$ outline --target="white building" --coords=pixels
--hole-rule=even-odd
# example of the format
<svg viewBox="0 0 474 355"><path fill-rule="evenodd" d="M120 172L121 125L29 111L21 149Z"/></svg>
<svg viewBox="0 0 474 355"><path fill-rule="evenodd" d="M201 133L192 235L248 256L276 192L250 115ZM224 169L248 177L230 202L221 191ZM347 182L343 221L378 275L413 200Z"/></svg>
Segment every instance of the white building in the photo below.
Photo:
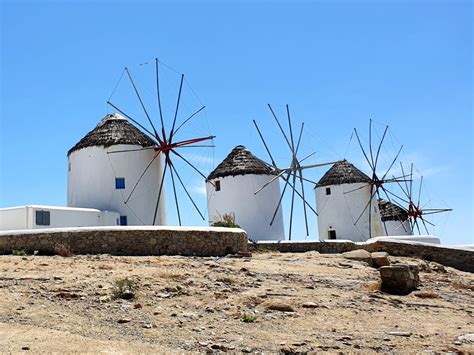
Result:
<svg viewBox="0 0 474 355"><path fill-rule="evenodd" d="M370 178L350 163L345 160L336 163L327 171L317 184L315 188L316 199L318 231L320 239L340 239L351 240L357 242L363 242L372 237L380 236L384 235L377 198L372 196L371 212L367 206L371 197L371 188L369 184Z"/></svg>
<svg viewBox="0 0 474 355"><path fill-rule="evenodd" d="M380 213L385 235L390 236L399 236L412 235L413 233L409 221L407 212L400 207L390 202L383 199L379 199L379 205Z"/></svg>
<svg viewBox="0 0 474 355"><path fill-rule="evenodd" d="M209 224L221 220L225 214L235 214L235 222L248 233L249 238L256 241L265 240L285 240L284 233L282 210L281 205L271 226L270 223L280 198L279 178L256 194L255 192L276 176L274 171L243 146L239 145L233 149L229 155L225 158L207 178L206 185L208 202Z"/></svg>
<svg viewBox="0 0 474 355"><path fill-rule="evenodd" d="M116 212L101 211L96 209L76 208L36 205L31 205L27 206L22 206L0 209L0 231L51 228L75 227L96 226L105 226L118 225L120 221L120 215Z"/></svg>
<svg viewBox="0 0 474 355"><path fill-rule="evenodd" d="M163 172L161 152L157 154L152 147L156 145L153 140L130 123L123 117L117 114L109 114L102 119L97 126L68 151L68 187L67 206L72 207L91 208L119 212L121 225L161 225L166 224L165 192L163 188L158 206L158 195Z"/></svg>

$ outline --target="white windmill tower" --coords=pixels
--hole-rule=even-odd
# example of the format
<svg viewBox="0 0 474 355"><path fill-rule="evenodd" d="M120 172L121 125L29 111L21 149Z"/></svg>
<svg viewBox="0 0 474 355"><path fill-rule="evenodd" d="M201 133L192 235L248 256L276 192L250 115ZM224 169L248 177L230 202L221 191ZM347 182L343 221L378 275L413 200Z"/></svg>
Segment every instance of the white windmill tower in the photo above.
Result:
<svg viewBox="0 0 474 355"><path fill-rule="evenodd" d="M153 218L163 172L161 153L156 153L153 148L157 145L150 137L143 133L119 114L108 114L101 120L97 126L68 151L68 207L77 207L92 208L120 212L120 225L161 225L166 224L166 210L164 197L159 201L157 217ZM155 155L159 155L157 159L153 159ZM147 173L141 176L146 169Z"/></svg>
<svg viewBox="0 0 474 355"><path fill-rule="evenodd" d="M411 226L408 212L401 207L396 204L391 202L384 199L379 199L378 203L380 211L381 219L384 224L387 231L387 236L391 236L412 235L413 233Z"/></svg>
<svg viewBox="0 0 474 355"><path fill-rule="evenodd" d="M256 241L265 240L284 240L284 233L282 209L278 209L271 225L269 222L274 214L274 209L280 198L280 191L279 180L274 178L276 174L274 170L243 146L239 144L230 153L209 175L206 180L208 203L209 223L211 224L219 220L226 214L235 214L235 223L247 231L249 238ZM261 193L255 194L256 190L265 184L269 184Z"/></svg>
<svg viewBox="0 0 474 355"><path fill-rule="evenodd" d="M372 236L383 235L383 231L378 207L377 198L371 192L370 178L346 160L343 160L334 164L323 176L315 186L318 229L319 239L346 239L358 242L364 242ZM366 208L367 201L370 201L371 208Z"/></svg>

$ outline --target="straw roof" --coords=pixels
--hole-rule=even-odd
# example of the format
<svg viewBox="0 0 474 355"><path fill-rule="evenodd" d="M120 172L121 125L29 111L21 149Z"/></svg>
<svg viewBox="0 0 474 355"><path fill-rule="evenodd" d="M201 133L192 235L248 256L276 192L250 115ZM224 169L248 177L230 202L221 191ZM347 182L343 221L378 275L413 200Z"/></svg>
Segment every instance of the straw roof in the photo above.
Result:
<svg viewBox="0 0 474 355"><path fill-rule="evenodd" d="M251 174L262 175L274 175L274 170L271 168L264 162L255 156L245 147L241 145L237 145L230 153L209 175L207 181L220 177Z"/></svg>
<svg viewBox="0 0 474 355"><path fill-rule="evenodd" d="M81 149L94 146L109 147L113 145L123 144L136 145L144 147L149 147L157 144L152 139L126 120L126 119L117 113L113 113L105 116L99 123L99 124L68 151L68 156L73 152Z"/></svg>
<svg viewBox="0 0 474 355"><path fill-rule="evenodd" d="M382 221L405 221L409 218L407 212L400 207L390 202L383 199L379 199L378 204L379 204L380 214Z"/></svg>
<svg viewBox="0 0 474 355"><path fill-rule="evenodd" d="M356 183L367 183L371 180L368 176L346 160L341 160L343 161L336 162L323 176L316 185L316 187Z"/></svg>

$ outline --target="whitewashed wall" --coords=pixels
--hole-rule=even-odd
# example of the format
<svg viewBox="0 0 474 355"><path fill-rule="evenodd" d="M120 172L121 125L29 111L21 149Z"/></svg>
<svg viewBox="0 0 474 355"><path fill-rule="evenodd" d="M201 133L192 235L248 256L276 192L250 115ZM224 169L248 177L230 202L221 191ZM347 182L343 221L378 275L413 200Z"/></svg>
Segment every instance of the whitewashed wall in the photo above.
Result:
<svg viewBox="0 0 474 355"><path fill-rule="evenodd" d="M208 181L206 185L208 202L209 224L219 220L225 213L234 213L237 224L247 232L249 238L256 241L265 240L285 240L283 221L282 206L279 210L271 227L270 222L279 200L280 196L279 178L255 195L254 193L267 182L271 180L274 176L270 175L257 175L251 174L245 175L229 176L212 180L212 183L219 179L221 188L220 191L215 191L215 187Z"/></svg>
<svg viewBox="0 0 474 355"><path fill-rule="evenodd" d="M147 171L136 188L127 204L125 202L140 176L155 154L153 149L119 153L107 154L107 152L123 150L137 149L142 147L134 145L116 145L108 148L98 147L89 147L72 152L69 156L68 189L68 206L75 207L82 207L116 211L127 218L128 225L152 225L154 213L163 171L161 156L156 158ZM165 225L167 220L166 213L165 189L163 187L155 225ZM115 189L115 177L125 177L125 189Z"/></svg>
<svg viewBox="0 0 474 355"><path fill-rule="evenodd" d="M390 220L388 221L382 222L382 227L384 227L384 233L386 227L386 235L391 236L400 236L411 235L413 234L408 220L403 222L399 221L394 221Z"/></svg>
<svg viewBox="0 0 474 355"><path fill-rule="evenodd" d="M70 208L65 207L49 206L34 205L30 206L23 206L0 209L0 230L13 230L36 229L51 228L74 227L101 226L113 226L118 224L119 213L108 211L102 211L94 209ZM50 216L50 225L36 225L36 211L48 211Z"/></svg>
<svg viewBox="0 0 474 355"><path fill-rule="evenodd" d="M369 209L368 207L359 220L356 225L355 222L364 209L370 198L370 186L366 183L355 183L353 184L345 184L317 187L315 190L316 199L318 231L320 239L328 239L328 230L336 230L336 239L346 239L358 242L366 241L370 237L369 228ZM380 214L376 197L372 197L371 227L372 231L371 235L372 237L384 235L383 227L381 223ZM326 196L326 188L331 188L331 194ZM360 188L359 190L351 191Z"/></svg>

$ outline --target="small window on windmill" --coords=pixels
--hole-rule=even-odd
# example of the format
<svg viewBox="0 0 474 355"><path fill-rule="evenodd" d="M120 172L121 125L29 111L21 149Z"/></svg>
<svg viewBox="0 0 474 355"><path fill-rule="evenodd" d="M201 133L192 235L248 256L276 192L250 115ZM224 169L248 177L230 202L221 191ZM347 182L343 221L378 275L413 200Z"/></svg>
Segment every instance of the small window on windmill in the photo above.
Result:
<svg viewBox="0 0 474 355"><path fill-rule="evenodd" d="M331 188L327 187L326 190L326 195L331 195Z"/></svg>
<svg viewBox="0 0 474 355"><path fill-rule="evenodd" d="M328 233L328 237L331 241L331 239L336 239L336 231L334 230L329 230Z"/></svg>
<svg viewBox="0 0 474 355"><path fill-rule="evenodd" d="M218 180L217 180L214 182L215 186L215 191L220 191L221 189L220 181Z"/></svg>
<svg viewBox="0 0 474 355"><path fill-rule="evenodd" d="M35 219L36 225L45 226L49 226L50 224L50 211L38 210L36 210L35 213Z"/></svg>
<svg viewBox="0 0 474 355"><path fill-rule="evenodd" d="M71 169L71 164L69 161L68 166L68 170L70 173Z"/></svg>
<svg viewBox="0 0 474 355"><path fill-rule="evenodd" d="M125 226L127 225L127 216L120 216L120 225Z"/></svg>
<svg viewBox="0 0 474 355"><path fill-rule="evenodd" d="M115 185L116 189L125 189L125 178L115 178Z"/></svg>

